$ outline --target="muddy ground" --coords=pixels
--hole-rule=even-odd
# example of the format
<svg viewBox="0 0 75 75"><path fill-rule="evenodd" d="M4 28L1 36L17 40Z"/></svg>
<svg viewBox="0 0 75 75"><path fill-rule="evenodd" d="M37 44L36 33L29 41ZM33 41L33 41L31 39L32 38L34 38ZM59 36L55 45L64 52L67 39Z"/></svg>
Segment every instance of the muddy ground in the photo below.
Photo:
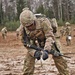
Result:
<svg viewBox="0 0 75 75"><path fill-rule="evenodd" d="M19 37L19 39L16 38L16 33L14 32L8 32L7 37L7 39L3 40L0 32L0 75L22 75L23 73L23 69L24 59L27 51L22 44ZM34 75L57 75L58 73L57 69L56 68L53 60L51 54L50 56L47 60L43 61L42 59L43 66L41 68L41 61L36 61L35 68L35 70ZM65 36L63 37L61 37L60 41L61 41L63 48L63 52L65 53L69 53L67 52L71 53L75 53L75 37L73 37L75 33L74 33L75 31L73 31L72 36L71 45L69 46L66 45ZM70 54L66 55L72 57L70 58L65 58L67 61L68 67L70 74L71 75L75 75L75 54Z"/></svg>

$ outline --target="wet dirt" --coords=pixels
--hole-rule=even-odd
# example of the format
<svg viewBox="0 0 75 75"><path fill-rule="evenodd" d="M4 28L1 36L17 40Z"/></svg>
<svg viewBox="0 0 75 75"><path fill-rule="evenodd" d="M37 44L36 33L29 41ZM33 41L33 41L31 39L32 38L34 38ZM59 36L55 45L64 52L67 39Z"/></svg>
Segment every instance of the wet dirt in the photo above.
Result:
<svg viewBox="0 0 75 75"><path fill-rule="evenodd" d="M23 71L24 59L27 51L21 42L21 41L20 37L18 40L16 37L16 33L14 32L9 32L7 34L7 38L5 39L3 39L0 32L0 75L22 75L23 73ZM51 55L50 54L48 59L44 61L41 59L41 61L39 60L40 61L36 61L35 66L35 70L34 75L58 75L58 73L57 68L56 68L53 60ZM73 31L72 40L71 39L71 44L72 45L68 46L66 44L65 36L61 37L60 39L63 49L63 53L75 53L75 40L74 33L75 31ZM71 57L72 58L67 58L63 57L67 60L68 67L70 74L71 75L75 75L75 54L69 54L67 56ZM42 66L41 64L42 61Z"/></svg>

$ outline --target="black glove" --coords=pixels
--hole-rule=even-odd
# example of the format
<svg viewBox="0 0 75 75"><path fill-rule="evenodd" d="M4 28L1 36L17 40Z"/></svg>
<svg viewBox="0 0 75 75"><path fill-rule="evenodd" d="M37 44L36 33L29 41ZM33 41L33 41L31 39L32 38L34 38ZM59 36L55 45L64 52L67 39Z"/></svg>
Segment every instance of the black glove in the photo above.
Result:
<svg viewBox="0 0 75 75"><path fill-rule="evenodd" d="M44 51L43 50L43 54L42 59L45 60L48 58L48 52Z"/></svg>
<svg viewBox="0 0 75 75"><path fill-rule="evenodd" d="M34 53L34 57L38 60L40 60L42 54L41 51L37 51Z"/></svg>
<svg viewBox="0 0 75 75"><path fill-rule="evenodd" d="M59 52L55 50L50 50L50 52L48 52L54 56L61 56L64 55Z"/></svg>

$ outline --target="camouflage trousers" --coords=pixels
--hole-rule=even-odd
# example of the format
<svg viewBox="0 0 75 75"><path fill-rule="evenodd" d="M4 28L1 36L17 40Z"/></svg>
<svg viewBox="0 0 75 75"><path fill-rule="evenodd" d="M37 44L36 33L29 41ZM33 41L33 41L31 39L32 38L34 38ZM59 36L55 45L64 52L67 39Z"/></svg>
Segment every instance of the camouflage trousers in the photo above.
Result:
<svg viewBox="0 0 75 75"><path fill-rule="evenodd" d="M35 58L33 57L28 53L27 53L24 63L24 69L23 67L24 74L22 75L33 75L34 71L35 63Z"/></svg>
<svg viewBox="0 0 75 75"><path fill-rule="evenodd" d="M68 67L67 66L67 62L62 56L56 57L53 56L53 57L56 67L58 70L60 74L61 75L69 75ZM56 38L56 42L57 46L61 53L62 52L63 52L62 46L60 42L60 38Z"/></svg>
<svg viewBox="0 0 75 75"><path fill-rule="evenodd" d="M6 39L6 34L1 33L3 34L2 35L3 39Z"/></svg>
<svg viewBox="0 0 75 75"><path fill-rule="evenodd" d="M35 62L35 58L33 57L28 53L27 52L26 58L24 62L24 67L23 71L24 69L24 74L22 75L33 75L34 71ZM55 57L53 56L54 61L57 68L60 74L61 75L69 75L69 73L67 69L67 67L66 60L62 59L64 58L60 56L61 57Z"/></svg>
<svg viewBox="0 0 75 75"><path fill-rule="evenodd" d="M65 58L64 60L62 56L56 57L53 56L54 61L57 69L58 69L60 75L69 75L69 72L67 68L68 68L66 62Z"/></svg>

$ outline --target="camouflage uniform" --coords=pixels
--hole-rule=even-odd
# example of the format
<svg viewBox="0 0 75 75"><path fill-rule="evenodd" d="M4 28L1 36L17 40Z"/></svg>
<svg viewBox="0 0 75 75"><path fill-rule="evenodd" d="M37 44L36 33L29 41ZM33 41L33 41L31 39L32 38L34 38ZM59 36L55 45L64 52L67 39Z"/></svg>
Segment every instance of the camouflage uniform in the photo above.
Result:
<svg viewBox="0 0 75 75"><path fill-rule="evenodd" d="M53 45L54 39L53 28L52 30L51 24L47 18L42 19L40 23L39 20L37 20L33 13L29 10L24 10L20 15L20 20L22 24L24 29L25 29L26 33L30 38L30 42L29 40L30 44L38 46L37 45L35 41L36 41L36 37L38 41L40 47L44 48L46 50L50 51ZM32 49L26 47L28 52L27 53L24 63L24 74L22 75L33 75L34 71L35 61L34 55L35 51L36 50ZM61 57L54 57L53 55L53 58L55 62L56 66L58 70L61 75L69 75L67 69L66 61ZM27 29L26 26L29 25L27 26L32 25L32 23L35 25L31 30ZM23 35L25 33L22 32ZM23 37L24 35L21 36ZM23 39L22 40L23 42Z"/></svg>
<svg viewBox="0 0 75 75"><path fill-rule="evenodd" d="M71 39L68 38L71 37L71 27L69 22L66 22L65 25L66 25L65 32L67 45L71 45Z"/></svg>
<svg viewBox="0 0 75 75"><path fill-rule="evenodd" d="M63 37L65 32L65 29L63 25L60 30L61 37Z"/></svg>
<svg viewBox="0 0 75 75"><path fill-rule="evenodd" d="M7 35L7 30L5 26L1 31L3 39L5 39Z"/></svg>

